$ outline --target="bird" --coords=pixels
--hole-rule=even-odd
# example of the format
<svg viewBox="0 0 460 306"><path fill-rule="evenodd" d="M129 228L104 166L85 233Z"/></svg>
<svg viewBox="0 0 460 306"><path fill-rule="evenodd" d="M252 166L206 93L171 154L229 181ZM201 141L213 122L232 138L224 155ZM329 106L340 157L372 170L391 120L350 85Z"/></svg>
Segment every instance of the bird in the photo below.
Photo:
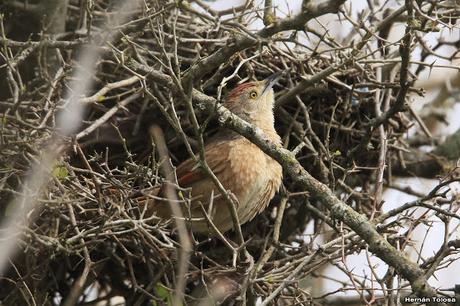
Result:
<svg viewBox="0 0 460 306"><path fill-rule="evenodd" d="M280 164L243 136L227 128L222 128L204 145L204 156L207 164L224 188L236 198L236 209L240 225L248 222L265 209L282 184L282 168ZM234 228L234 224L231 213L225 199L220 193L213 181L197 164L195 159L190 158L178 165L176 169L177 184L182 188L190 188L190 207L183 207L183 213L193 233L202 234L209 234L213 228L204 216L203 209L209 214L209 219L222 234ZM275 73L264 80L247 82L241 84L229 92L224 101L223 105L234 114L244 120L258 128L276 145L281 145L281 139L275 129L274 122L274 95L273 86L278 80L282 73ZM144 201L143 206L147 205L147 210L162 218L171 218L171 213L167 201L156 200Z"/></svg>

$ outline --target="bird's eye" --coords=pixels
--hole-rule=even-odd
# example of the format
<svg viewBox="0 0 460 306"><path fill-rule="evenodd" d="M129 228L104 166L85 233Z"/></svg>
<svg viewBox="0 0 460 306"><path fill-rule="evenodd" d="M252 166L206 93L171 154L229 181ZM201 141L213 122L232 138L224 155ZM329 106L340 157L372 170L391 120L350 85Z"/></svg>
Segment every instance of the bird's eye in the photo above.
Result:
<svg viewBox="0 0 460 306"><path fill-rule="evenodd" d="M256 91L254 91L250 92L250 95L249 95L251 99L256 99L258 95Z"/></svg>

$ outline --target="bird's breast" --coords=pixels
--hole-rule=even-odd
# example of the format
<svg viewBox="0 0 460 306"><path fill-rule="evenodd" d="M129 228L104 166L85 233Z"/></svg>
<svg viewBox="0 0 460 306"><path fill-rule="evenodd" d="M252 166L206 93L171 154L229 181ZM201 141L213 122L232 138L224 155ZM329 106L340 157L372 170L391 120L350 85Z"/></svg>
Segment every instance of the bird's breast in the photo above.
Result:
<svg viewBox="0 0 460 306"><path fill-rule="evenodd" d="M236 141L230 149L229 159L230 161L230 177L231 181L227 185L232 186L231 191L235 194L239 201L238 213L242 223L249 221L258 213L265 208L278 189L281 183L282 173L282 168L277 162L263 152L255 145L246 139L241 139Z"/></svg>
<svg viewBox="0 0 460 306"><path fill-rule="evenodd" d="M218 150L214 150L212 155L207 154L207 161L216 176L225 189L231 192L238 199L237 211L240 223L246 223L263 210L271 200L281 184L282 174L282 168L278 163L245 138L232 139L220 144ZM202 211L199 205L200 201L210 211L209 216L220 231L224 232L234 227L230 211L225 200L209 178L204 178L191 184L193 200L190 211L193 218L202 218ZM193 221L192 227L193 231L199 233L205 233L210 230L207 221ZM205 205L213 194L214 198L211 206Z"/></svg>

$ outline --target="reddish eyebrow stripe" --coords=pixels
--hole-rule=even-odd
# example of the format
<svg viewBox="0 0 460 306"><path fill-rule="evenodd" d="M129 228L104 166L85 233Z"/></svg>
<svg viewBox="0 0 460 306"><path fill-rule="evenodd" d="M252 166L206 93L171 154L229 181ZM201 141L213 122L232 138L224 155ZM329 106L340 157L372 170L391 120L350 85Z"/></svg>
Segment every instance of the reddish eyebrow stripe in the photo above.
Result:
<svg viewBox="0 0 460 306"><path fill-rule="evenodd" d="M227 99L231 99L236 96L243 90L247 88L252 87L256 85L255 82L249 82L241 84L234 89L228 94Z"/></svg>

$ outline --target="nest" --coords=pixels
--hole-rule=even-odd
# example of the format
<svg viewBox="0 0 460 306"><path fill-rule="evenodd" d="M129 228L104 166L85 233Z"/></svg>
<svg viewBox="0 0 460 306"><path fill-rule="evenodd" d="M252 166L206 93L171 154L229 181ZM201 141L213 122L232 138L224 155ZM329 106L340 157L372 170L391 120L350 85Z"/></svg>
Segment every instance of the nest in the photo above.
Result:
<svg viewBox="0 0 460 306"><path fill-rule="evenodd" d="M120 108L97 128L79 139L68 139L68 151L57 161L45 192L36 196L40 204L29 217L31 223L19 241L20 250L2 283L0 295L5 305L21 304L25 301L51 305L69 297L81 276L87 274L85 289L80 301L91 300L91 294L97 291L100 301L123 295L126 304L140 305L148 300L165 304L169 303L175 286L180 247L178 234L170 222L154 217L144 218L141 211L129 197L132 191L161 185L163 181L154 144L148 131L152 123L160 126L164 132L172 163L176 165L189 157L183 141L167 121L161 108L170 113L174 110L193 148L197 149L196 135L190 122L190 114L183 100L158 84L135 81L126 86L116 86L88 102L81 131L84 131L124 99L140 93L132 102ZM241 82L263 78L275 71L285 70L283 77L274 88L278 100L306 77L315 75L342 60L344 64L332 75L309 86L294 98L275 108L276 128L287 148L298 151L297 158L311 174L334 189L338 195L348 194L360 185L360 191L352 193L351 205L360 212L371 214L373 200L369 190L379 155L379 137L371 132L370 119L376 117L375 91L384 86L375 81L372 68L357 66L340 58L346 51L319 52L300 46L284 48L273 38L236 54L212 71L193 80L194 87L211 96L223 99L226 91ZM78 64L79 42L87 35L75 30L81 25L81 8L71 0L67 21L67 34L59 40L70 43L67 47L50 44L46 47L34 47L30 44L10 48L16 56L32 48L18 64L17 73L22 74L24 85L17 104L12 95L2 95L0 105L2 115L0 164L2 203L9 203L16 195L41 151L52 138L56 116L61 110L66 89ZM97 63L91 96L98 93L104 86L132 78L137 73L130 68L130 60L137 61L167 75L185 74L195 62L247 34L230 22L219 24L200 16L194 8L148 1L150 9L135 11L133 22L121 26L120 35L111 46L103 46L105 52ZM306 204L314 204L321 213L321 203L307 197L288 178L283 183L291 194L299 194L289 198L278 245L297 247L279 247L259 271L258 280L247 294L254 298L267 296L299 263L301 254L308 253L312 245L301 238L309 221L319 228L324 219L308 210ZM186 278L185 299L192 302L198 288L217 279L227 287L227 301L239 288L251 263L238 256L239 268L234 267L235 255L217 238L193 237L194 245ZM282 196L278 195L264 212L243 227L247 249L256 263L268 247ZM404 147L403 135L409 127L409 119L401 111L385 123L390 156L397 156L399 147ZM97 27L106 20L110 4L97 0L92 10L92 35L96 37L105 33ZM220 128L218 121L197 109L196 113L206 140ZM308 301L308 294L291 286L284 295ZM386 86L388 96L397 96L398 79ZM60 50L62 61L52 62L48 55ZM325 263L325 258L310 262L306 268ZM223 88L221 80L238 70ZM2 204L3 215L8 216L9 206ZM231 232L228 239L236 241L236 234ZM109 194L114 188L117 196Z"/></svg>

